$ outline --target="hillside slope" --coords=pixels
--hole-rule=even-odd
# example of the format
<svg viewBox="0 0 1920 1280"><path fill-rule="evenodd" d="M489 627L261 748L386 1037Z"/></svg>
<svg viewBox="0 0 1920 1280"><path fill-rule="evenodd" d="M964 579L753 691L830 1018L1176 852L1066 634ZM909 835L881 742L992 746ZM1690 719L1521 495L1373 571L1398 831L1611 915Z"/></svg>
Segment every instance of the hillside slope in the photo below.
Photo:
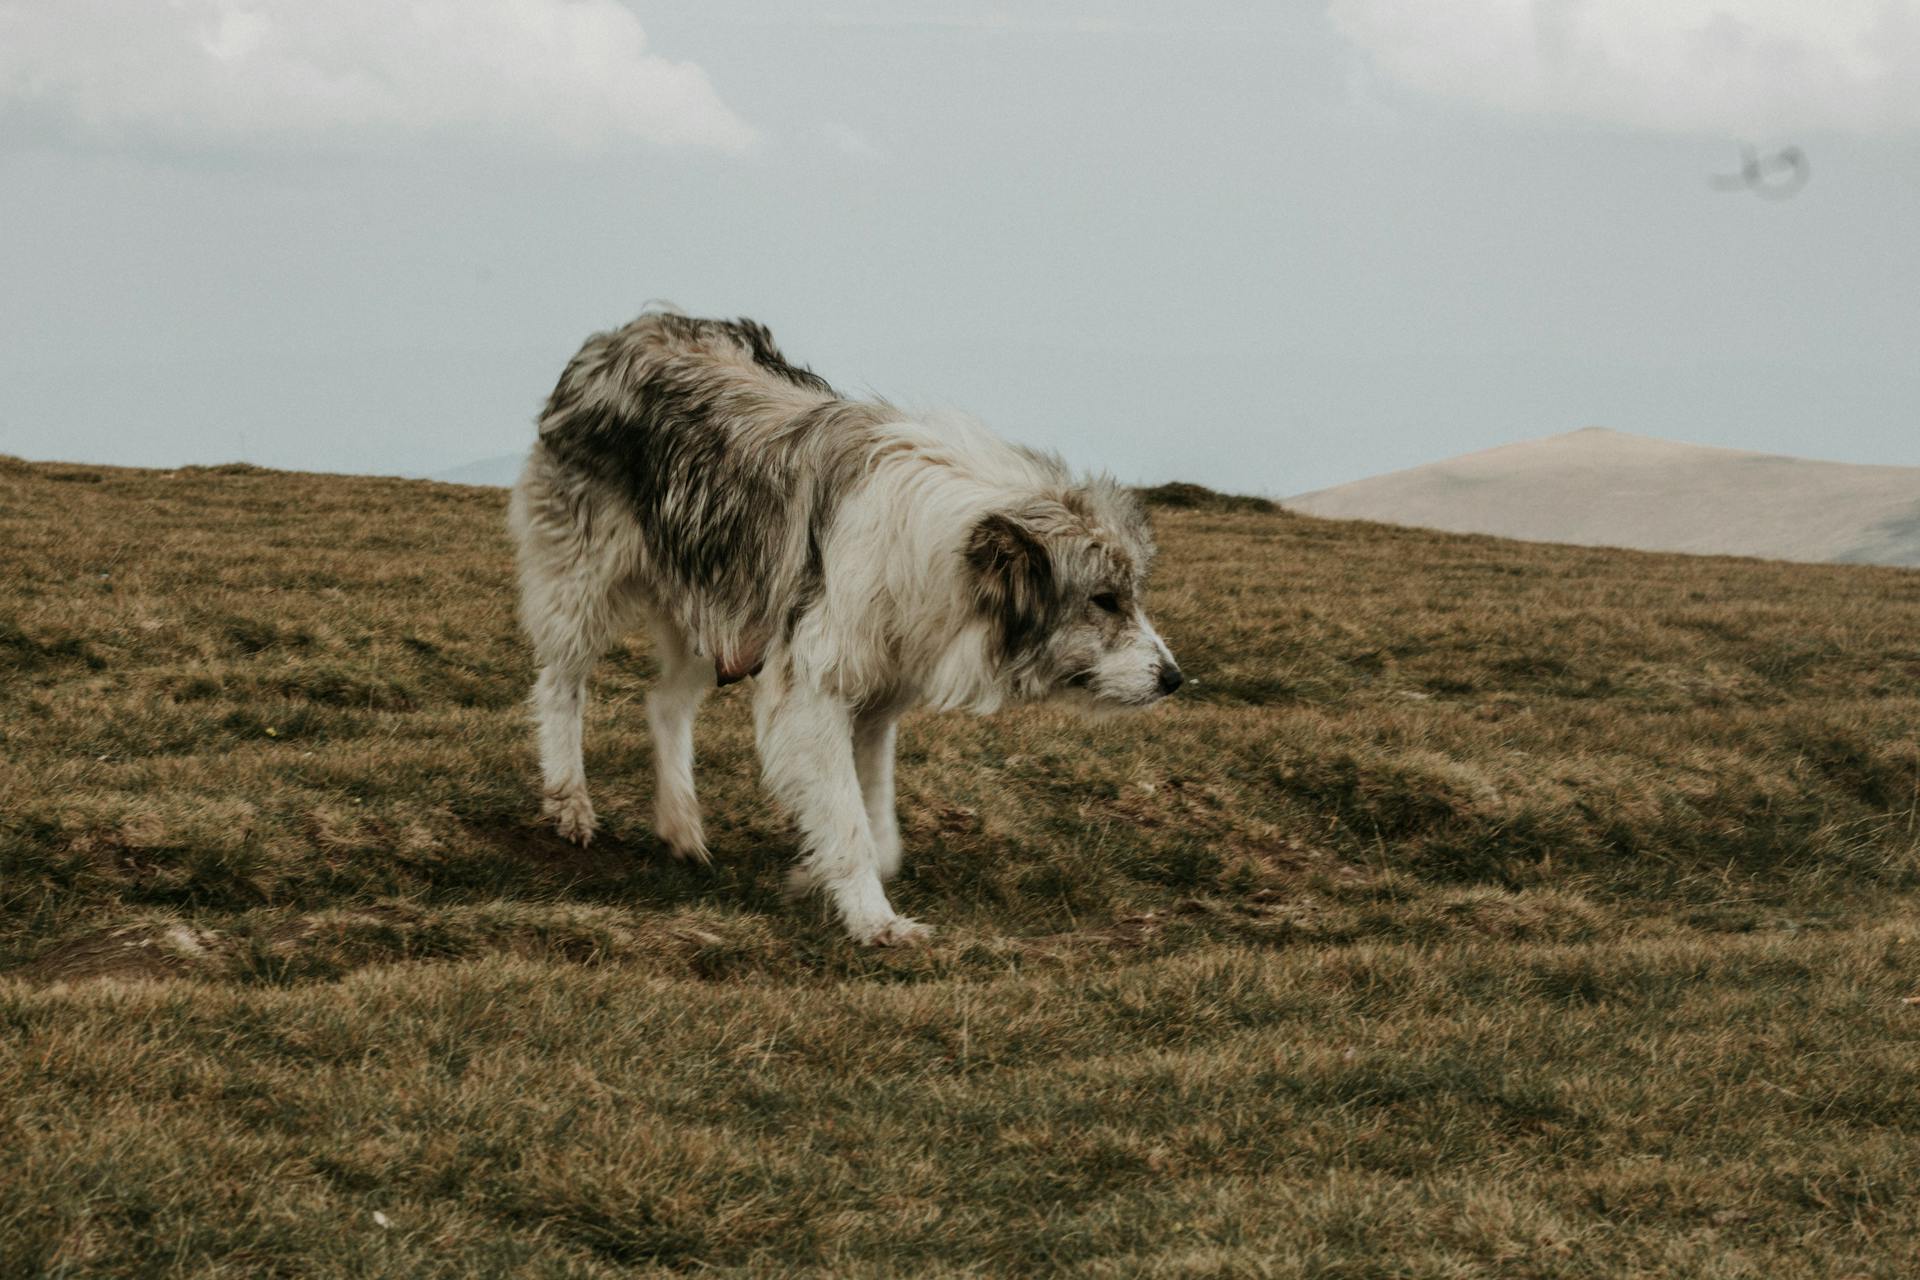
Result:
<svg viewBox="0 0 1920 1280"><path fill-rule="evenodd" d="M1331 518L1376 520L1405 525L1558 543L1811 561L1920 566L1920 468L1842 464L1677 443L1595 428L1494 448L1287 499L1288 510Z"/></svg>
<svg viewBox="0 0 1920 1280"><path fill-rule="evenodd" d="M476 460L436 473L429 478L439 482L488 487L510 488L517 479L526 461L526 453L522 452Z"/></svg>
<svg viewBox="0 0 1920 1280"><path fill-rule="evenodd" d="M647 831L646 645L625 644L598 673L586 754L605 835L578 851L541 828L522 700L531 673L513 626L503 493L426 482L213 468L164 473L0 461L0 1208L0 1254L10 1275L626 1276L710 1269L741 1276L1902 1276L1920 1249L1920 1011L1920 847L1920 572L1586 550L1199 506L1160 512L1155 615L1194 684L1156 714L1094 723L1043 711L905 721L899 783L908 862L895 901L940 930L929 947L883 953L851 947L816 907L780 900L793 837L755 786L746 685L717 692L698 731L713 868L667 860Z"/></svg>

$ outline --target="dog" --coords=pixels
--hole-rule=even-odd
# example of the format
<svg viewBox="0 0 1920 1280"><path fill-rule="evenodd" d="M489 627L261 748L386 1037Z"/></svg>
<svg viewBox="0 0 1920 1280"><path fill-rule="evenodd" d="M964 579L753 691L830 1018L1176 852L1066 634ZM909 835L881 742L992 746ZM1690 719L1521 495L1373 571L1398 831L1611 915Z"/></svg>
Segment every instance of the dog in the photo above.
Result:
<svg viewBox="0 0 1920 1280"><path fill-rule="evenodd" d="M565 368L538 421L538 435L509 502L520 584L520 618L539 667L531 698L544 785L543 813L563 837L585 845L595 831L581 748L589 672L618 636L643 626L651 635L661 674L645 700L655 762L655 833L678 858L708 861L692 772L694 715L710 688L755 676L754 725L764 784L798 823L804 855L788 886L827 895L851 938L871 944L907 943L928 930L894 911L883 886L901 866L892 769L897 720L912 707L987 713L1011 703L1058 701L1097 711L1147 707L1177 690L1183 675L1143 610L1143 587L1156 546L1139 500L1105 475L1076 479L1057 456L1006 443L967 418L907 415L882 401L845 399L813 371L787 360L762 324L651 310L623 328L591 336Z"/></svg>

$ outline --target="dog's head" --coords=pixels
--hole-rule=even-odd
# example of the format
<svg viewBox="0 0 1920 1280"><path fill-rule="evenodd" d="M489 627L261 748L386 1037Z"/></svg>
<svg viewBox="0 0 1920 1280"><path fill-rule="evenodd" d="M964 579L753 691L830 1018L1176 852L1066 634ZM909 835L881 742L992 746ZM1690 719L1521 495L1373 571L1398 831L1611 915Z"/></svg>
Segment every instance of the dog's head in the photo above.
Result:
<svg viewBox="0 0 1920 1280"><path fill-rule="evenodd" d="M1100 709L1145 708L1175 691L1184 681L1175 660L1145 615L1142 590L1155 547L1144 511L1132 494L1106 479L985 515L972 526L965 552L977 605L991 620L997 659L1016 697L1059 698Z"/></svg>

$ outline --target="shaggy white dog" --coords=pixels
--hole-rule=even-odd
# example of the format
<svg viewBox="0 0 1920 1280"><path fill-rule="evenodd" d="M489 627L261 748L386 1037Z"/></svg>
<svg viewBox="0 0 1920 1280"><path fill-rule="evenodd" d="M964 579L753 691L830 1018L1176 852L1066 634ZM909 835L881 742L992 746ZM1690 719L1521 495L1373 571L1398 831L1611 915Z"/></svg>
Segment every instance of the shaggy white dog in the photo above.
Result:
<svg viewBox="0 0 1920 1280"><path fill-rule="evenodd" d="M647 702L656 766L656 832L678 857L708 859L692 775L692 724L712 685L756 675L755 728L766 784L797 820L806 854L792 885L827 893L852 937L875 944L908 941L926 928L895 913L882 886L901 864L892 786L896 720L913 705L987 713L1010 701L1065 699L1090 707L1145 707L1177 689L1182 675L1140 606L1153 540L1133 495L1104 477L1076 481L1057 458L1005 443L968 420L911 420L883 402L845 400L813 373L786 361L761 325L650 312L621 330L593 336L569 364L550 398L509 512L521 572L521 617L540 667L532 698L545 784L544 810L564 836L584 844L595 828L582 763L582 717L589 670L617 636L640 625L651 631L662 673Z"/></svg>

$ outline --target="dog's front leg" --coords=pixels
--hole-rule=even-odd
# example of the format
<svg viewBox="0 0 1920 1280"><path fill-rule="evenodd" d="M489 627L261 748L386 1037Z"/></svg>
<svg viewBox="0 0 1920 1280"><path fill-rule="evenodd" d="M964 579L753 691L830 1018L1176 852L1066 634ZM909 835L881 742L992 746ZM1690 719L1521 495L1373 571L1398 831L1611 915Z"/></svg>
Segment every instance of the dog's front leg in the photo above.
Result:
<svg viewBox="0 0 1920 1280"><path fill-rule="evenodd" d="M903 943L926 935L927 927L894 913L880 880L883 853L875 841L855 759L853 713L838 697L777 680L768 682L759 717L759 744L768 788L795 815L807 856L790 881L794 888L828 893L850 935L858 941L879 944Z"/></svg>
<svg viewBox="0 0 1920 1280"><path fill-rule="evenodd" d="M853 742L856 764L871 832L876 846L878 872L883 882L892 880L900 871L902 848L894 796L894 764L898 708L890 705L859 712L853 721Z"/></svg>

